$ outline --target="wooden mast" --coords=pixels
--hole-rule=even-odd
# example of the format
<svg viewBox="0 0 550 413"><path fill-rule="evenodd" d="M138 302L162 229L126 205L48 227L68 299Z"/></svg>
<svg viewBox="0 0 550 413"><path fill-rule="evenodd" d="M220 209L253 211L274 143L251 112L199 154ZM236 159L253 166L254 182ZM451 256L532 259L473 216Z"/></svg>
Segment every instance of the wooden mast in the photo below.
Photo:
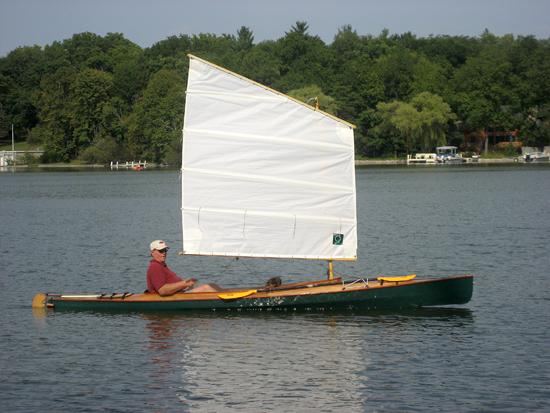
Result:
<svg viewBox="0 0 550 413"><path fill-rule="evenodd" d="M332 280L334 279L333 262L334 261L330 260L328 262L328 269L327 273L328 277L328 280Z"/></svg>

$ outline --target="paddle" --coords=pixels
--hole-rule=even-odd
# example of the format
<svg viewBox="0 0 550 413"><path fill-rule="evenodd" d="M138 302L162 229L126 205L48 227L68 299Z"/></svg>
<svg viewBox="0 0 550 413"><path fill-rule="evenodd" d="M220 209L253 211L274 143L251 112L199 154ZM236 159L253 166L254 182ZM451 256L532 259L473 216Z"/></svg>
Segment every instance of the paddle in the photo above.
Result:
<svg viewBox="0 0 550 413"><path fill-rule="evenodd" d="M33 297L32 304L32 308L44 308L46 307L46 303L47 295L43 293L38 293Z"/></svg>
<svg viewBox="0 0 550 413"><path fill-rule="evenodd" d="M377 280L380 281L380 285L382 286L384 282L396 282L396 286L399 282L410 281L416 278L416 274L408 274L410 275L400 276L381 276L377 277Z"/></svg>
<svg viewBox="0 0 550 413"><path fill-rule="evenodd" d="M232 300L246 297L257 292L257 290L256 289L252 289L250 290L231 292L223 292L218 294L218 297L224 300Z"/></svg>

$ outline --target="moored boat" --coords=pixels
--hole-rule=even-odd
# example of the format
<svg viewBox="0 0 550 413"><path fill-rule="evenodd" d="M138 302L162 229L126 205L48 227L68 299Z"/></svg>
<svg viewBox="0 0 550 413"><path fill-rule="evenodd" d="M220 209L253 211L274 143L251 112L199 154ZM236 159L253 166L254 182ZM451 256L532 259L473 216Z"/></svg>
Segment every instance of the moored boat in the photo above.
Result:
<svg viewBox="0 0 550 413"><path fill-rule="evenodd" d="M447 164L461 164L465 162L465 159L457 153L457 146L442 146L436 148L436 158L438 163Z"/></svg>
<svg viewBox="0 0 550 413"><path fill-rule="evenodd" d="M550 159L550 154L545 153L541 152L531 152L523 155L523 158L525 162L531 163L544 162L548 162Z"/></svg>

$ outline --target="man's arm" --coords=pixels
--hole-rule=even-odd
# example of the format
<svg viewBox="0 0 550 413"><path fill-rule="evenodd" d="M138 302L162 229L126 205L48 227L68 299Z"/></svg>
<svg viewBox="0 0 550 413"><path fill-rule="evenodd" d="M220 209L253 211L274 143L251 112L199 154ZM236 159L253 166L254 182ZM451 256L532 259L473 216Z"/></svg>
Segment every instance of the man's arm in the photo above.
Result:
<svg viewBox="0 0 550 413"><path fill-rule="evenodd" d="M167 296L172 295L178 292L178 291L185 290L189 289L193 287L196 281L195 279L191 278L192 279L184 280L172 283L166 283L160 288L158 290L159 295L163 296Z"/></svg>

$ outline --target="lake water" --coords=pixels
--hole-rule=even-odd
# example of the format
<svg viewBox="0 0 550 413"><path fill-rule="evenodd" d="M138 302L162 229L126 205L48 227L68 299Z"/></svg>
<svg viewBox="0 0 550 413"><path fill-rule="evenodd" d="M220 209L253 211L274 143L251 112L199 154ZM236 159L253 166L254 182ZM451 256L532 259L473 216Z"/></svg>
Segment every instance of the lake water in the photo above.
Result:
<svg viewBox="0 0 550 413"><path fill-rule="evenodd" d="M325 263L182 257L174 253L181 248L178 171L113 172L105 171L0 172L0 289L1 293L0 394L3 412L53 411L58 412L267 412L391 412L550 411L550 166L540 165L480 166L449 167L402 167L366 168L357 170L359 233L359 261L335 266L336 273L346 278L409 273L432 276L472 273L476 275L472 302L451 308L388 313L116 314L32 312L31 302L35 292L143 291L149 241L162 237L173 246L168 261L175 272L228 286L263 284L270 276L281 275L286 282L325 277Z"/></svg>

